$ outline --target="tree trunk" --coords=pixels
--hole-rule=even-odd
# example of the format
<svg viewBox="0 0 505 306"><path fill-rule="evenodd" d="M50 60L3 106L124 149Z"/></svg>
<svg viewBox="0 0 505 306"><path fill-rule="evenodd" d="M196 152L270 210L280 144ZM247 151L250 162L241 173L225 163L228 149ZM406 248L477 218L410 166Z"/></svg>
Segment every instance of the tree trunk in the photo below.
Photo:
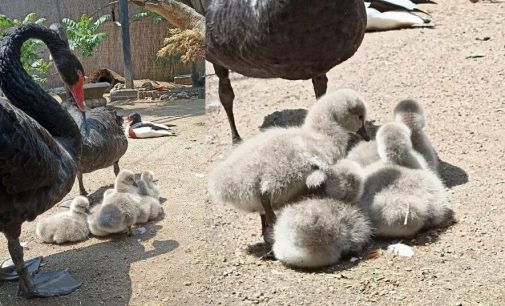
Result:
<svg viewBox="0 0 505 306"><path fill-rule="evenodd" d="M176 27L183 30L190 29L199 31L205 36L205 17L201 14L191 7L181 2L174 0L132 0L133 3L145 8L146 9L158 14L167 20L171 24Z"/></svg>

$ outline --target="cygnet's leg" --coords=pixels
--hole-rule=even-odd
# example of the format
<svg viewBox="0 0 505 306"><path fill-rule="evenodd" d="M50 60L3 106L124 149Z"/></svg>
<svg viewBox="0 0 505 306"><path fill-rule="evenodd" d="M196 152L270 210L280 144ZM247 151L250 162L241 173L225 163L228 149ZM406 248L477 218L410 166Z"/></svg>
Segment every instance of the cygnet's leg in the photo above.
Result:
<svg viewBox="0 0 505 306"><path fill-rule="evenodd" d="M272 238L273 227L275 223L276 217L274 212L271 206L269 194L263 194L261 197L261 201L265 214L260 216L262 216L262 233L264 237L264 241L268 244L272 245L273 243L273 236Z"/></svg>
<svg viewBox="0 0 505 306"><path fill-rule="evenodd" d="M85 189L84 185L83 184L83 175L81 171L77 171L77 176L79 185L80 195L83 196L87 196L88 194Z"/></svg>
<svg viewBox="0 0 505 306"><path fill-rule="evenodd" d="M116 161L113 165L113 170L116 177L119 174L120 170L118 162L120 161Z"/></svg>
<svg viewBox="0 0 505 306"><path fill-rule="evenodd" d="M235 122L233 111L233 102L235 97L234 93L229 77L229 70L226 68L219 65L214 64L214 69L219 79L219 95L221 103L223 106L227 115L232 135L232 140L233 144L241 143L241 138L236 127Z"/></svg>
<svg viewBox="0 0 505 306"><path fill-rule="evenodd" d="M21 225L17 225L13 232L9 231L5 235L8 241L8 249L19 276L19 288L18 295L26 298L59 296L69 294L81 286L80 282L71 277L67 271L48 272L44 273L38 273L32 278L23 260L23 248L20 244L19 239L19 235L14 232L20 232Z"/></svg>
<svg viewBox="0 0 505 306"><path fill-rule="evenodd" d="M318 98L325 94L327 90L327 87L328 79L326 75L327 74L323 74L312 78L312 81L315 93L316 98Z"/></svg>

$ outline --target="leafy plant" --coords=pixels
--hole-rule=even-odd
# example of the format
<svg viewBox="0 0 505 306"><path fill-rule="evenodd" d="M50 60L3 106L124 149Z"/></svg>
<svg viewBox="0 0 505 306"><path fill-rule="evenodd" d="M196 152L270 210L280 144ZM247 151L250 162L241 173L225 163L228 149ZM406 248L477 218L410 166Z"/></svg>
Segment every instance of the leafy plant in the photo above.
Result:
<svg viewBox="0 0 505 306"><path fill-rule="evenodd" d="M166 21L163 17L151 11L147 10L142 10L134 15L133 18L134 21L138 21L147 18L151 19L155 25L159 25L161 23Z"/></svg>
<svg viewBox="0 0 505 306"><path fill-rule="evenodd" d="M92 56L94 50L103 40L106 37L107 33L103 32L98 32L98 28L112 17L109 15L103 15L93 22L93 18L83 14L77 22L73 20L65 17L62 21L66 27L67 35L69 39L69 43L71 50L80 49L82 56L87 57Z"/></svg>
<svg viewBox="0 0 505 306"><path fill-rule="evenodd" d="M24 43L21 50L21 62L24 68L32 77L35 81L41 84L47 82L47 78L45 77L48 73L52 64L52 62L41 58L39 49L43 45L42 41L32 39ZM46 18L37 18L36 13L29 13L23 20L19 19L10 19L9 17L0 14L0 36L4 36L7 29L24 24L33 23L38 25L42 25L46 23Z"/></svg>

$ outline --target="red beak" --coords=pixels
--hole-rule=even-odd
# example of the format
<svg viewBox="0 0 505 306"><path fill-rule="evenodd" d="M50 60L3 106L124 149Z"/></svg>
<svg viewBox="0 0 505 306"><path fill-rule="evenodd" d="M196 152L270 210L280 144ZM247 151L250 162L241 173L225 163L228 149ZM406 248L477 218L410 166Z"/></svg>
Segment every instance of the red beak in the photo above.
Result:
<svg viewBox="0 0 505 306"><path fill-rule="evenodd" d="M132 122L133 120L131 116L130 115L125 118L127 118L127 122Z"/></svg>
<svg viewBox="0 0 505 306"><path fill-rule="evenodd" d="M87 107L84 101L84 90L83 85L84 87L84 77L81 71L78 71L79 78L77 82L69 88L76 103L78 107L82 112L86 112L87 111Z"/></svg>

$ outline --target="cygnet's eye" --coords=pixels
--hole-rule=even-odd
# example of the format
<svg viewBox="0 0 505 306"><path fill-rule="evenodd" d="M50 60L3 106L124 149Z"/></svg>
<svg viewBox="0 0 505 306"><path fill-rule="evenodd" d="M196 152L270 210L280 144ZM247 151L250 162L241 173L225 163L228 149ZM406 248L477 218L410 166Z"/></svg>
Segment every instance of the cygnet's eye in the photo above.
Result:
<svg viewBox="0 0 505 306"><path fill-rule="evenodd" d="M364 116L363 115L359 115L359 120L363 121L364 120Z"/></svg>

